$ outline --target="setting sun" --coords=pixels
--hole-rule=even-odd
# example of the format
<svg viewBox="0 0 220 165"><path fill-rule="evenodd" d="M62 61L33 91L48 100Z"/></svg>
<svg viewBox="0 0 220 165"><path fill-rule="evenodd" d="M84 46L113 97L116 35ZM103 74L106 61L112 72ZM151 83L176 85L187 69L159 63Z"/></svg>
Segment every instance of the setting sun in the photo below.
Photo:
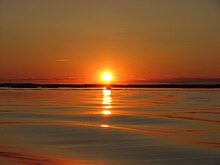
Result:
<svg viewBox="0 0 220 165"><path fill-rule="evenodd" d="M109 72L104 72L102 75L102 80L105 82L110 82L112 79L112 74Z"/></svg>

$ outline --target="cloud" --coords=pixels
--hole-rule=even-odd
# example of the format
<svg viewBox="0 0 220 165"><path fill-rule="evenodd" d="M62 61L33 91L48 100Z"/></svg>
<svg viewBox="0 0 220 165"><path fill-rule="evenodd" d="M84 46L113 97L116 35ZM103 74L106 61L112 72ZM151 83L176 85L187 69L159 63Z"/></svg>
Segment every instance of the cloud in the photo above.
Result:
<svg viewBox="0 0 220 165"><path fill-rule="evenodd" d="M59 62L70 62L72 60L66 59L59 59L55 61Z"/></svg>

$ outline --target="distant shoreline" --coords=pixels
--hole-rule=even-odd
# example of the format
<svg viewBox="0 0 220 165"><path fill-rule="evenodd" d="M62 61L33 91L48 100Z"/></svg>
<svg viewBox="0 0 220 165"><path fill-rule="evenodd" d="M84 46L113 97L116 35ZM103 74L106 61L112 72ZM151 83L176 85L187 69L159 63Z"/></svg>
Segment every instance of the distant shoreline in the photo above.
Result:
<svg viewBox="0 0 220 165"><path fill-rule="evenodd" d="M0 83L0 87L13 88L101 88L107 86L104 84L43 84L25 83ZM109 84L108 87L115 88L220 88L220 84Z"/></svg>

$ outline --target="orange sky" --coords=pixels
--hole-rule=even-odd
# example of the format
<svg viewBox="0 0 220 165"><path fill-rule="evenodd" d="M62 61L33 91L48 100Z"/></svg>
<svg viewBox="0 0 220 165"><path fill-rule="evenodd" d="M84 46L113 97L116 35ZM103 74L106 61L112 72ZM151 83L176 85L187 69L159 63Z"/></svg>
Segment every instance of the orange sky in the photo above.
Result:
<svg viewBox="0 0 220 165"><path fill-rule="evenodd" d="M83 0L77 1L41 0L37 1L23 0L22 1L16 0L12 1L4 0L0 0L0 82L32 82L55 83L100 83L100 74L103 70L110 69L114 75L114 82L121 83L131 82L133 83L141 81L155 79L159 80L163 79L190 78L220 78L220 3L216 0L196 0L192 1L178 0L159 0L155 1L149 0Z"/></svg>

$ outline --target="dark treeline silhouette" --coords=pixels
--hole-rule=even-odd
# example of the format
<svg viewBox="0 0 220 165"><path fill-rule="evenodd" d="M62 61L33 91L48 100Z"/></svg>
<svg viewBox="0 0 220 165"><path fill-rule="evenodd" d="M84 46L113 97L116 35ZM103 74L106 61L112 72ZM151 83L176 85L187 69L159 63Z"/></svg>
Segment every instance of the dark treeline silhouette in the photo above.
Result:
<svg viewBox="0 0 220 165"><path fill-rule="evenodd" d="M0 87L17 88L99 88L107 86L113 88L220 88L220 84L111 84L107 85L103 84L43 84L25 83L0 83Z"/></svg>

